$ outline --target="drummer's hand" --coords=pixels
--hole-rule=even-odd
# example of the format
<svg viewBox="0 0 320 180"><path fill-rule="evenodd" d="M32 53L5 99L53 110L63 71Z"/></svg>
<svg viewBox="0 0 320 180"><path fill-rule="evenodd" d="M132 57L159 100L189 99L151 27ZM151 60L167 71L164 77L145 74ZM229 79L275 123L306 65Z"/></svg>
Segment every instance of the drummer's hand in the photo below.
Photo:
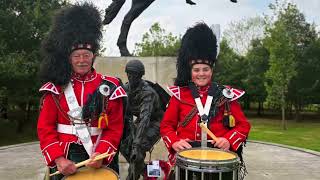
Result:
<svg viewBox="0 0 320 180"><path fill-rule="evenodd" d="M95 161L93 161L93 159L97 156L101 154L102 153L96 152L95 153L94 152L90 158L91 160L90 162L86 164L86 166L94 168L100 168L102 165L103 159Z"/></svg>
<svg viewBox="0 0 320 180"><path fill-rule="evenodd" d="M182 139L178 141L174 143L173 142L172 148L177 152L178 152L184 149L192 148L192 146L187 142L191 140L188 139Z"/></svg>
<svg viewBox="0 0 320 180"><path fill-rule="evenodd" d="M222 137L218 137L218 141L214 142L213 141L214 147L217 147L224 150L229 150L230 146L230 144L228 140L226 138Z"/></svg>
<svg viewBox="0 0 320 180"><path fill-rule="evenodd" d="M62 174L66 176L69 175L74 174L77 170L77 169L74 162L67 159L63 157L57 157L59 158L55 159L55 162L57 166L58 171Z"/></svg>

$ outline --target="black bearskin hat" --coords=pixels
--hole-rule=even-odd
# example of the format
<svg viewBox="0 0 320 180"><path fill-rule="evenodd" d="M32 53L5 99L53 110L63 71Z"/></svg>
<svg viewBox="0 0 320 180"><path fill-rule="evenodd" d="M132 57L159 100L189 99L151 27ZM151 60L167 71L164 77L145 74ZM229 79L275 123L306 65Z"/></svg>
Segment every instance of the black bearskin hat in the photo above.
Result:
<svg viewBox="0 0 320 180"><path fill-rule="evenodd" d="M127 73L133 72L138 74L142 76L143 75L145 74L145 69L143 63L139 60L131 60L126 64L125 71Z"/></svg>
<svg viewBox="0 0 320 180"><path fill-rule="evenodd" d="M99 44L102 37L101 26L102 28L102 21L98 9L91 4L87 3L77 4L66 7L58 11L56 15L54 16L52 25L48 35L42 42L41 52L43 56L43 60L40 69L40 78L42 83L51 82L57 85L66 85L70 80L72 70L69 61L69 57L72 51L78 49L87 49L95 53L99 50L100 46Z"/></svg>
<svg viewBox="0 0 320 180"><path fill-rule="evenodd" d="M216 37L211 29L204 23L197 23L196 25L188 29L182 38L181 45L177 59L176 70L177 68L177 76L174 84L178 86L184 86L188 85L188 84L191 79L191 68L193 64L207 64L212 68L216 60L217 50L217 41Z"/></svg>

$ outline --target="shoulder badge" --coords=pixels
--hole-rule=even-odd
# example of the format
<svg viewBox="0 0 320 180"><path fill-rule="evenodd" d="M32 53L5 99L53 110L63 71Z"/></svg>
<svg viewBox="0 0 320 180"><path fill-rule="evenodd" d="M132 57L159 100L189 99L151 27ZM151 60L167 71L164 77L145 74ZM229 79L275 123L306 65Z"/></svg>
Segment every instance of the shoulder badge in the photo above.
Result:
<svg viewBox="0 0 320 180"><path fill-rule="evenodd" d="M52 92L53 93L58 95L60 94L57 87L52 83L50 82L48 82L42 86L39 90L39 92L48 91Z"/></svg>
<svg viewBox="0 0 320 180"><path fill-rule="evenodd" d="M245 91L238 89L234 89L233 87L232 91L234 95L232 99L230 100L233 101L239 98L245 94Z"/></svg>
<svg viewBox="0 0 320 180"><path fill-rule="evenodd" d="M226 97L231 99L231 101L233 101L239 98L245 94L245 91L238 89L233 88L227 85L223 85L225 86L225 89L223 91L223 95Z"/></svg>
<svg viewBox="0 0 320 180"><path fill-rule="evenodd" d="M109 99L112 100L116 99L120 97L126 97L127 95L124 89L120 86L118 86L112 94Z"/></svg>
<svg viewBox="0 0 320 180"><path fill-rule="evenodd" d="M120 85L119 81L120 80L115 77L102 75L101 76L102 79L107 81L110 82L116 86L119 86Z"/></svg>
<svg viewBox="0 0 320 180"><path fill-rule="evenodd" d="M120 86L120 81L119 79L115 77L102 75L101 78L107 82L107 83L106 87L107 85L109 89L109 93L110 97L109 100L113 100L118 98L121 97L126 97L127 95L125 91L121 85Z"/></svg>
<svg viewBox="0 0 320 180"><path fill-rule="evenodd" d="M104 84L103 84L99 86L99 92L103 95L107 97L110 95L110 87L108 85Z"/></svg>
<svg viewBox="0 0 320 180"><path fill-rule="evenodd" d="M169 86L171 87L168 86L167 88L172 95L176 97L176 98L180 100L180 87L178 86Z"/></svg>

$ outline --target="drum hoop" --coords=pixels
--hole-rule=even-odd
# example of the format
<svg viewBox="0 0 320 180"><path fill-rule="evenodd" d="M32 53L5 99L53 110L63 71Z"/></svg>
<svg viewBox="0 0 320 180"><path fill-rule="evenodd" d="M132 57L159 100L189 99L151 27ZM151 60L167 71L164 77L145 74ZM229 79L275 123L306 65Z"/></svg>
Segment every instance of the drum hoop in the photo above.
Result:
<svg viewBox="0 0 320 180"><path fill-rule="evenodd" d="M216 169L226 169L225 171L227 172L231 170L239 169L240 159L236 153L232 152L226 152L235 155L235 158L226 160L202 160L191 158L187 158L183 156L180 155L180 153L184 151L195 150L210 150L221 151L225 152L225 151L218 149L214 148L210 148L206 147L208 148L193 148L187 149L180 151L177 155L176 161L176 165L179 167L191 168L192 169L196 167L202 167L202 169L214 169L213 172Z"/></svg>
<svg viewBox="0 0 320 180"><path fill-rule="evenodd" d="M235 165L233 166L235 167L216 167L218 166L210 167L206 166L204 167L200 166L200 167L198 166L186 165L182 165L177 167L180 169L185 169L197 172L214 173L222 172L223 173L228 172L239 171L239 167Z"/></svg>

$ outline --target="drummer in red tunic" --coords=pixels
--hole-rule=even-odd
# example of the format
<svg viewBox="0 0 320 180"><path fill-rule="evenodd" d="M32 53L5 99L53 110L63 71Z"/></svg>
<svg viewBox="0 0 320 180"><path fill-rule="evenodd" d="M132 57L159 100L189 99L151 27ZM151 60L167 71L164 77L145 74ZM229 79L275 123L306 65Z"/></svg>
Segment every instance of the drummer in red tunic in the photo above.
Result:
<svg viewBox="0 0 320 180"><path fill-rule="evenodd" d="M250 125L241 109L240 105L237 101L244 93L244 91L227 86L221 85L213 81L213 68L216 61L217 51L217 40L211 29L205 23L198 23L193 27L188 29L182 39L182 43L177 60L177 76L173 86L168 88L172 95L160 126L160 133L165 144L169 152L169 159L172 166L175 162L175 154L184 149L201 146L201 139L207 139L208 144L204 145L237 152L241 155L239 152L247 138L250 129ZM199 122L204 122L211 131L218 137L217 141L212 140L209 136L201 132Z"/></svg>
<svg viewBox="0 0 320 180"><path fill-rule="evenodd" d="M41 150L47 165L51 168L50 174L58 170L64 175L69 175L76 172L76 168L75 163L91 158L103 153L112 153L117 151L123 129L123 108L122 99L126 95L117 78L109 76L104 76L96 72L92 66L96 55L99 49L99 43L102 36L101 29L101 21L99 12L93 5L85 3L71 6L61 10L55 17L51 30L43 43L42 50L44 57L41 67L40 72L41 79L44 84L39 91L43 93L37 127ZM102 160L90 162L87 166L98 168L109 165L114 157L110 156ZM63 175L56 175L50 179L61 179Z"/></svg>

